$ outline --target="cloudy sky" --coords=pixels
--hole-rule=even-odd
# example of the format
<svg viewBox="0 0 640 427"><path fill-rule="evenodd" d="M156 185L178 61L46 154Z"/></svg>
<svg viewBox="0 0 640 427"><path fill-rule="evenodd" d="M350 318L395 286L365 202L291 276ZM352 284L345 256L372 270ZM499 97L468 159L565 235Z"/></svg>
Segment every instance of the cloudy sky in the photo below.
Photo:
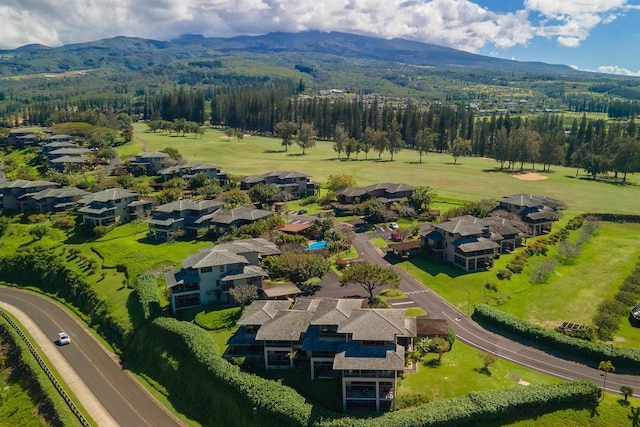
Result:
<svg viewBox="0 0 640 427"><path fill-rule="evenodd" d="M38 43L50 46L89 41L121 35L167 40L189 33L210 36L258 35L274 31L294 32L307 30L338 31L389 38L397 37L443 45L481 54L511 59L571 65L584 70L640 75L640 0L63 0L0 0L0 48L9 49L32 43Z"/></svg>

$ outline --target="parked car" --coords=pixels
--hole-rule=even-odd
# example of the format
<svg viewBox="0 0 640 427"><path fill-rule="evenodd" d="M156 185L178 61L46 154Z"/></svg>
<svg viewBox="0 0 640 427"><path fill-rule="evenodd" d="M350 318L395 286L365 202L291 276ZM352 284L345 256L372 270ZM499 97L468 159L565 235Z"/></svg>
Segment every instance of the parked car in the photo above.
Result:
<svg viewBox="0 0 640 427"><path fill-rule="evenodd" d="M390 239L395 242L400 242L403 240L401 235L396 231L393 231L391 234L391 235Z"/></svg>
<svg viewBox="0 0 640 427"><path fill-rule="evenodd" d="M299 213L297 214L302 215L307 213L307 210L302 209L297 212Z"/></svg>
<svg viewBox="0 0 640 427"><path fill-rule="evenodd" d="M58 338L57 341L58 345L65 345L70 344L70 337L65 332L61 332L58 334Z"/></svg>
<svg viewBox="0 0 640 427"><path fill-rule="evenodd" d="M389 228L393 229L395 229L393 230L398 229L398 224L394 222L392 222L389 224Z"/></svg>

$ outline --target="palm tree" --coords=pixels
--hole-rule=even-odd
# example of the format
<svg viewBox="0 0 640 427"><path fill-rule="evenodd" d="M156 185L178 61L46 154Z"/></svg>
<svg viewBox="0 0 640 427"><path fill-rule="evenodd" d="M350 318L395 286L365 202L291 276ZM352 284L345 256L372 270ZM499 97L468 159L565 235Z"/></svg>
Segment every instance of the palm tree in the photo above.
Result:
<svg viewBox="0 0 640 427"><path fill-rule="evenodd" d="M624 400L627 401L628 396L632 396L634 392L633 388L629 386L621 386L620 389L621 392L624 396Z"/></svg>
<svg viewBox="0 0 640 427"><path fill-rule="evenodd" d="M601 361L599 364L598 369L604 371L604 375L603 394L603 400L604 398L604 392L606 391L606 387L607 373L610 372L614 372L615 368L609 359L608 361Z"/></svg>

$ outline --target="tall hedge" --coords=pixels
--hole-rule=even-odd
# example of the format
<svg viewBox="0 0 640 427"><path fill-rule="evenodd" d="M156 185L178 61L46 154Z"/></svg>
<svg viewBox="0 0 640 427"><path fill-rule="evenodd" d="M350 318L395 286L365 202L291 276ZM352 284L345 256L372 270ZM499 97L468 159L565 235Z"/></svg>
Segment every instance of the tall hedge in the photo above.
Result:
<svg viewBox="0 0 640 427"><path fill-rule="evenodd" d="M595 406L601 390L594 384L586 381L577 381L570 383L522 387L523 386L497 391L475 392L456 398L432 402L413 409L391 412L376 418L360 419L352 417L322 421L315 425L321 427L436 427L472 426L482 422L502 420L509 417L537 415L559 409L586 405Z"/></svg>
<svg viewBox="0 0 640 427"><path fill-rule="evenodd" d="M125 338L130 331L130 327L116 322L111 316L108 304L102 300L82 275L66 267L64 258L49 250L36 250L29 252L20 252L0 257L0 276L4 281L21 286L36 286L45 292L53 294L75 305L82 313L88 317L91 324L97 327L104 336L108 337L115 346L121 348Z"/></svg>
<svg viewBox="0 0 640 427"><path fill-rule="evenodd" d="M156 318L161 314L160 301L158 293L158 284L156 276L150 273L146 272L136 278L135 288L139 302L142 308L145 319Z"/></svg>
<svg viewBox="0 0 640 427"><path fill-rule="evenodd" d="M292 388L273 381L269 380L241 371L239 367L231 364L220 356L214 341L206 331L196 325L171 318L162 317L154 320L153 324L162 330L181 339L194 356L217 378L228 384L246 397L257 412L262 412L282 421L288 425L303 426L311 425L312 413L317 410Z"/></svg>
<svg viewBox="0 0 640 427"><path fill-rule="evenodd" d="M542 349L552 349L593 365L603 360L610 360L618 371L622 370L629 373L640 373L640 350L625 348L614 347L607 344L588 341L571 337L528 322L510 314L504 312L485 304L480 304L475 307L473 318L481 323L489 324L522 339L527 340L527 344Z"/></svg>

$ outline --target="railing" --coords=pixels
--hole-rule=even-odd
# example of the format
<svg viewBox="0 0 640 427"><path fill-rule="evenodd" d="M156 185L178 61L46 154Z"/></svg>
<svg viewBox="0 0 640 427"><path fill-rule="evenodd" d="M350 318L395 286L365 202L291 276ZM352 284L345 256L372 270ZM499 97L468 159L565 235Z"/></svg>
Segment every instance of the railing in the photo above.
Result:
<svg viewBox="0 0 640 427"><path fill-rule="evenodd" d="M44 360L21 329L4 310L0 310L0 313L17 332L19 335L27 345L31 353L59 393L65 401L71 410L83 426L91 427L91 425L64 389Z"/></svg>

